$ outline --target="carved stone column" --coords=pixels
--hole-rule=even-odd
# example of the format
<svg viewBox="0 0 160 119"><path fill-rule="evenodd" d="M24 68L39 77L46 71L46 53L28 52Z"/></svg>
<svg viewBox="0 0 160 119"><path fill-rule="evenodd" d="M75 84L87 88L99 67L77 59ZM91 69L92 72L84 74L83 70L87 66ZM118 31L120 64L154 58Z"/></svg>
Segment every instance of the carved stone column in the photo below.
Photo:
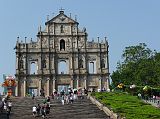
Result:
<svg viewBox="0 0 160 119"><path fill-rule="evenodd" d="M43 80L39 79L39 87L38 91L39 90L38 94L40 97L41 92L40 94L40 90L42 89L42 81Z"/></svg>
<svg viewBox="0 0 160 119"><path fill-rule="evenodd" d="M108 91L109 88L109 84L110 86L109 82L109 78L107 76L106 81L106 88Z"/></svg>
<svg viewBox="0 0 160 119"><path fill-rule="evenodd" d="M99 89L102 90L102 77L100 77L99 80Z"/></svg>
<svg viewBox="0 0 160 119"><path fill-rule="evenodd" d="M84 81L84 88L87 89L87 80L85 76Z"/></svg>
<svg viewBox="0 0 160 119"><path fill-rule="evenodd" d="M53 82L53 92L55 88L56 90L56 84L55 86L56 80L54 77Z"/></svg>
<svg viewBox="0 0 160 119"><path fill-rule="evenodd" d="M73 86L73 79L71 77L71 81L70 84L71 88L75 88Z"/></svg>
<svg viewBox="0 0 160 119"><path fill-rule="evenodd" d="M79 78L77 78L76 82L77 80L77 90L79 87Z"/></svg>
<svg viewBox="0 0 160 119"><path fill-rule="evenodd" d="M26 87L27 89L26 84L26 79L25 77L23 82L24 84L24 91L23 95L25 98L26 94Z"/></svg>
<svg viewBox="0 0 160 119"><path fill-rule="evenodd" d="M47 78L47 96L51 95L50 94L50 87L49 82L50 84L50 78Z"/></svg>
<svg viewBox="0 0 160 119"><path fill-rule="evenodd" d="M20 96L18 94L18 90L19 86L18 81L16 81L15 94L15 96Z"/></svg>

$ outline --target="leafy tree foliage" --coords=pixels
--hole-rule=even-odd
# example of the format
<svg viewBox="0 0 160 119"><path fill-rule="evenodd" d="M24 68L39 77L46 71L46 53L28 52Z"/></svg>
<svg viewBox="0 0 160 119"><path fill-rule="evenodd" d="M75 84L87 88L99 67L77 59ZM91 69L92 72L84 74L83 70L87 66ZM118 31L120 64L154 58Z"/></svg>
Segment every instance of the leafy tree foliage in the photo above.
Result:
<svg viewBox="0 0 160 119"><path fill-rule="evenodd" d="M122 82L123 83L127 85L135 84L139 86L149 85L151 86L158 87L160 83L160 53L154 52L149 49L145 43L140 43L139 45L126 47L122 55L123 61L117 63L117 70L112 73L111 77L114 85L117 85Z"/></svg>

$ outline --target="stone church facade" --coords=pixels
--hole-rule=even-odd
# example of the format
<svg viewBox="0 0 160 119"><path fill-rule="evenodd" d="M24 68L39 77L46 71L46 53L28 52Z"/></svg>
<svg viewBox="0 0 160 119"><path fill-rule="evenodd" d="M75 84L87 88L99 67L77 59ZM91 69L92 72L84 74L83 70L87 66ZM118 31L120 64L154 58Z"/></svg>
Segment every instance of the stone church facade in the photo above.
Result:
<svg viewBox="0 0 160 119"><path fill-rule="evenodd" d="M32 90L38 97L40 94L40 90L44 88L45 95L50 95L55 88L59 92L64 89L67 93L68 88L77 89L85 89L98 91L96 90L101 89L109 89L109 67L108 50L109 46L105 37L104 42L100 42L98 37L98 42L88 41L88 35L85 28L79 30L79 23L66 15L65 15L63 10L60 10L58 15L53 18L49 20L45 23L45 28L43 31L40 26L38 33L36 42L31 39L30 43L26 43L26 37L25 42L21 41L20 42L18 37L15 49L16 49L16 73L15 75L17 84L15 92L17 96L26 96L26 94L31 94Z"/></svg>

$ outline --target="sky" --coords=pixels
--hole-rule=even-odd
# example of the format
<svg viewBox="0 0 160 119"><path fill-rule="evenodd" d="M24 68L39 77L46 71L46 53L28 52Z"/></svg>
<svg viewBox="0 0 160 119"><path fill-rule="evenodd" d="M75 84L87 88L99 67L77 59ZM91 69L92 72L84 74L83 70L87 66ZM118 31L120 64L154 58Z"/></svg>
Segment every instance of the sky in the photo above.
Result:
<svg viewBox="0 0 160 119"><path fill-rule="evenodd" d="M82 27L86 27L88 34L88 41L93 39L96 41L98 36L102 41L106 36L109 43L109 53L110 73L116 70L117 62L121 60L121 56L125 47L133 45L137 45L140 43L146 43L148 48L155 50L160 51L160 0L0 0L0 57L0 82L4 81L3 80L3 74L15 75L15 51L14 49L18 35L23 42L26 36L27 38L27 42L29 42L31 38L36 42L36 37L40 24L44 29L48 14L50 19L59 13L60 8L64 9L65 14L69 16L71 12L73 20L77 15L77 20L79 23L80 30L84 28Z"/></svg>

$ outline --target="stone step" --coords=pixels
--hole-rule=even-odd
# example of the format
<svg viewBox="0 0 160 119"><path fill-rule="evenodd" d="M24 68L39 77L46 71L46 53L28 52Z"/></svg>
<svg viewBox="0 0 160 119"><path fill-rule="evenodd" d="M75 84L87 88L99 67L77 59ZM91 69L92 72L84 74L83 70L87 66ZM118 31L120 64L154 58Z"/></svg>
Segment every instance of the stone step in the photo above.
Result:
<svg viewBox="0 0 160 119"><path fill-rule="evenodd" d="M51 107L50 114L47 115L47 118L54 119L110 119L105 113L97 108L96 105L92 104L91 101L85 98L86 99L83 99L75 100L73 104L68 104L62 105L60 100L52 99L51 100ZM35 119L32 114L32 108L33 106L39 104L37 103L42 104L44 100L44 98L39 97L32 100L30 96L29 98L27 97L23 98L17 97L12 97L11 99L13 103L12 111L11 112L10 119Z"/></svg>

